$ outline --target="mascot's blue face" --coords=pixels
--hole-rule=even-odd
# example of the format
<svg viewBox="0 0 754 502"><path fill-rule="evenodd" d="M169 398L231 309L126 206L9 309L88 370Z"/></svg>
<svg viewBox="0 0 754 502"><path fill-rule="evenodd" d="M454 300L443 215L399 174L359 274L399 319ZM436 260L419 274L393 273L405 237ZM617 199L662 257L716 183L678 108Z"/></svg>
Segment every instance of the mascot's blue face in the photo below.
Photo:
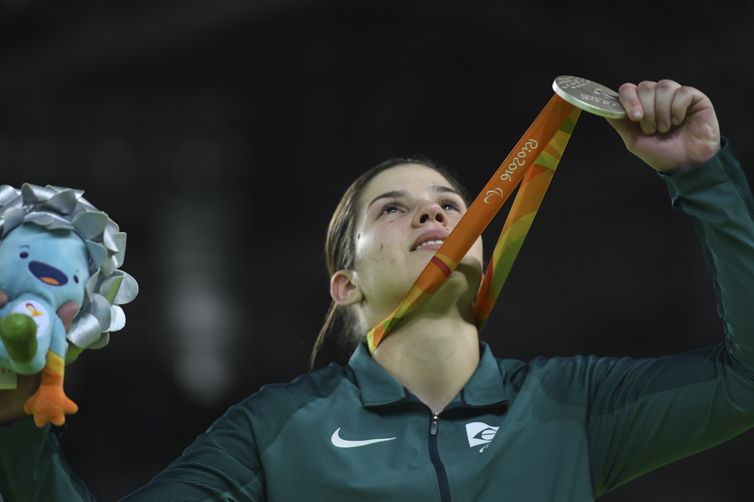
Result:
<svg viewBox="0 0 754 502"><path fill-rule="evenodd" d="M81 307L84 297L85 284L89 278L88 252L83 240L71 230L48 230L34 224L24 224L11 231L0 243L0 289L6 292L11 299L23 293L35 293L47 299L57 308L68 301L73 301Z"/></svg>

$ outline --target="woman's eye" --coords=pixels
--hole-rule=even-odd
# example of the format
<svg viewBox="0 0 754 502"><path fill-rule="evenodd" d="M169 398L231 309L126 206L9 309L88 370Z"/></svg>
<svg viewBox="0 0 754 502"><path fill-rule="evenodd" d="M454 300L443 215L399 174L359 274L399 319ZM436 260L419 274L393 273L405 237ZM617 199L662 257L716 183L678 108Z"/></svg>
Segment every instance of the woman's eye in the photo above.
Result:
<svg viewBox="0 0 754 502"><path fill-rule="evenodd" d="M460 208L458 204L454 201L451 200L441 201L441 207L446 211L452 210L455 211L460 211Z"/></svg>
<svg viewBox="0 0 754 502"><path fill-rule="evenodd" d="M380 215L387 214L392 214L400 211L401 209L398 205L394 204L386 204L382 209Z"/></svg>
<svg viewBox="0 0 754 502"><path fill-rule="evenodd" d="M28 258L29 254L26 252L21 252L19 255L19 256L21 259L25 259Z"/></svg>

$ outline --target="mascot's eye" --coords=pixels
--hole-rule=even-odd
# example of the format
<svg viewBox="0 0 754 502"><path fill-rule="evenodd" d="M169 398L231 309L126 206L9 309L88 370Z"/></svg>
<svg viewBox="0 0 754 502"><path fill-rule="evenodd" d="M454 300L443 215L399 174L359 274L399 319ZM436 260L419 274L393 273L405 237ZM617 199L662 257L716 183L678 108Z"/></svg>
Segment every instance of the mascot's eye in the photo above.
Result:
<svg viewBox="0 0 754 502"><path fill-rule="evenodd" d="M21 259L25 259L28 258L29 254L26 252L21 252L19 256Z"/></svg>
<svg viewBox="0 0 754 502"><path fill-rule="evenodd" d="M74 278L74 282L78 284L79 283L79 279L77 275L74 275L73 280Z"/></svg>

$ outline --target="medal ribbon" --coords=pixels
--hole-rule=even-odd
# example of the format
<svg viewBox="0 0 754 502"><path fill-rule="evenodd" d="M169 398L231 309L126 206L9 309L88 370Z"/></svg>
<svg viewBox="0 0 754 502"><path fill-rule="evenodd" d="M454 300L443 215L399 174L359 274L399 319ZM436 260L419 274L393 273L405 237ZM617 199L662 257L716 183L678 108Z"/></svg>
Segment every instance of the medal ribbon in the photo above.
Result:
<svg viewBox="0 0 754 502"><path fill-rule="evenodd" d="M521 185L496 244L474 303L477 325L481 328L487 319L527 234L580 114L580 110L554 94L502 163L421 273L408 293L392 313L368 332L367 339L369 348L372 353L400 320L437 290L445 281L502 207L517 186Z"/></svg>

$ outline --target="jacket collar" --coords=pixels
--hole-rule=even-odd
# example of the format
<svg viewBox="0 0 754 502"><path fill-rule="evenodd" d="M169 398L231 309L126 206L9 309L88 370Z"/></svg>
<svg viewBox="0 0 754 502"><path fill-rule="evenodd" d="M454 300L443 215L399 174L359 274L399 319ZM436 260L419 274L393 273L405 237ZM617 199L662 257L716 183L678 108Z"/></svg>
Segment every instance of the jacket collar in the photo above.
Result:
<svg viewBox="0 0 754 502"><path fill-rule="evenodd" d="M372 358L365 343L360 343L352 355L348 364L354 374L357 384L361 391L361 399L364 407L373 407L391 404L399 401L413 398L409 391L404 387ZM503 403L509 401L509 390L505 387L504 369L494 357L490 348L485 342L480 342L480 361L477 368L459 395L452 402L454 406L487 406Z"/></svg>

